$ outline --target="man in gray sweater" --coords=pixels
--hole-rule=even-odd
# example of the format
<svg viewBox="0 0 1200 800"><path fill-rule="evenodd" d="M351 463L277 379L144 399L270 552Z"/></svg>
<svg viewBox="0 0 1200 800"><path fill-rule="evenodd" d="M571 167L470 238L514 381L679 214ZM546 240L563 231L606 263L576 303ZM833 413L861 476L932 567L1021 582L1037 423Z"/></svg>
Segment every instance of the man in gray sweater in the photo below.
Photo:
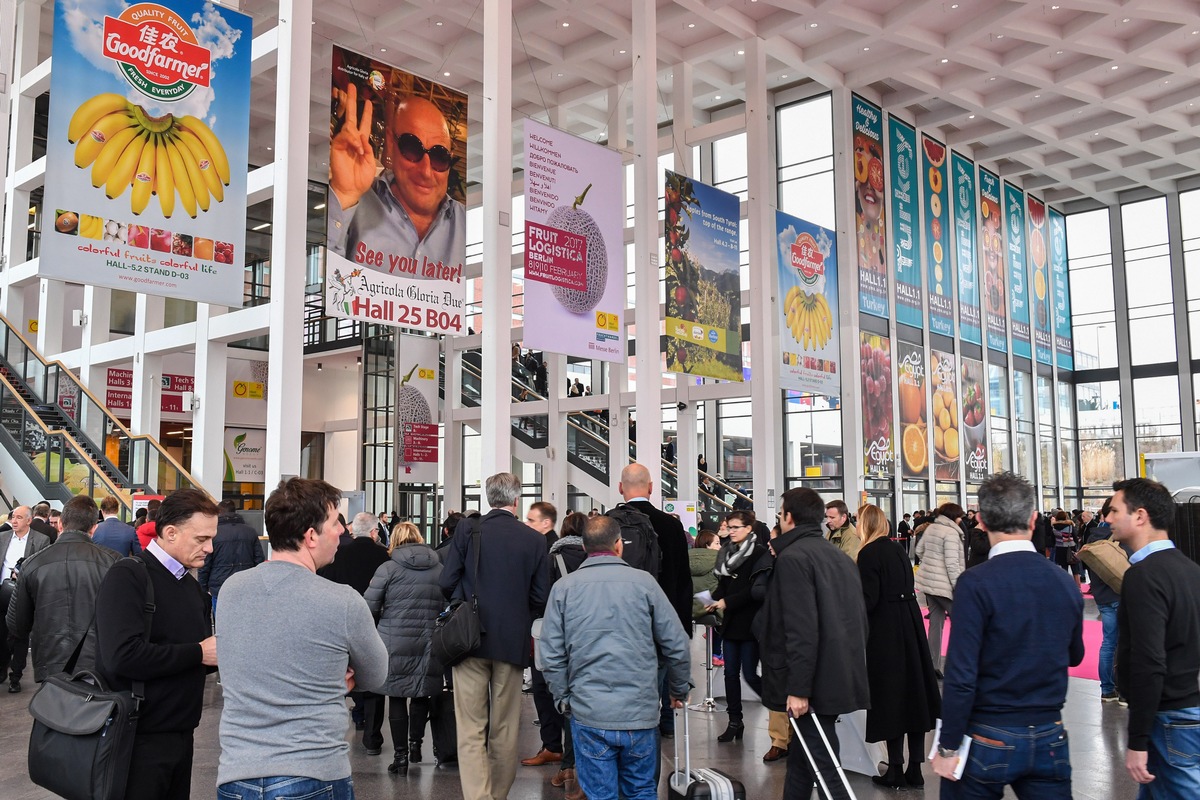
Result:
<svg viewBox="0 0 1200 800"><path fill-rule="evenodd" d="M279 485L265 503L265 524L273 553L270 561L231 576L222 588L222 612L217 645L225 701L220 726L221 749L217 781L221 798L263 799L320 795L339 800L353 800L347 731L348 715L344 697L348 689L379 690L387 678L388 655L365 601L353 588L319 578L315 571L333 560L341 529L338 519L339 490L324 481L293 478Z"/></svg>

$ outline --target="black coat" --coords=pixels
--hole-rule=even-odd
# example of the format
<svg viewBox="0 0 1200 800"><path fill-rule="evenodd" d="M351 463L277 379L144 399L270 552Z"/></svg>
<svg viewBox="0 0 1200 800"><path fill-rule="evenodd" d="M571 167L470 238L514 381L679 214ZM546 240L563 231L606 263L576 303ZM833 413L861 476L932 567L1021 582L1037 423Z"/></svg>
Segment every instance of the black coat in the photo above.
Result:
<svg viewBox="0 0 1200 800"><path fill-rule="evenodd" d="M762 571L772 569L773 562L767 549L756 543L750 554L732 575L719 577L717 589L712 593L714 600L725 600L726 606L722 619L721 636L732 641L754 641L753 623L763 601L752 598L752 588L755 576ZM737 547L731 543L725 547Z"/></svg>
<svg viewBox="0 0 1200 800"><path fill-rule="evenodd" d="M969 529L966 534L967 540L967 556L965 565L967 569L977 566L987 561L990 550L990 541L987 534L982 528L976 526Z"/></svg>
<svg viewBox="0 0 1200 800"><path fill-rule="evenodd" d="M377 570L365 595L366 602L377 622L378 631L388 651L388 677L379 693L393 697L428 697L440 692L443 683L442 666L430 655L430 645L435 619L446 605L439 584L442 566L434 550L427 545L414 543L396 547L387 563Z"/></svg>
<svg viewBox="0 0 1200 800"><path fill-rule="evenodd" d="M234 513L219 515L217 531L212 541L212 551L198 572L198 579L202 587L216 597L226 579L237 572L251 568L263 562L265 558L257 532L243 521L240 515Z"/></svg>
<svg viewBox="0 0 1200 800"><path fill-rule="evenodd" d="M467 599L477 593L484 633L481 645L471 656L501 661L523 667L530 665L532 620L542 615L549 592L548 555L544 537L504 510L494 509L481 519L481 528L478 588L473 578L472 520L464 519L458 526L445 555L440 584L444 596L451 599Z"/></svg>
<svg viewBox="0 0 1200 800"><path fill-rule="evenodd" d="M647 515L659 539L661 554L660 572L658 582L678 615L685 632L690 638L692 630L692 584L689 559L689 540L679 519L656 508L648 501L634 499L631 503L631 507Z"/></svg>
<svg viewBox="0 0 1200 800"><path fill-rule="evenodd" d="M320 569L317 574L334 582L351 586L361 595L365 594L377 569L389 560L387 550L368 536L352 537L348 543L339 545L333 562Z"/></svg>
<svg viewBox="0 0 1200 800"><path fill-rule="evenodd" d="M825 540L818 524L797 527L773 540L777 555L762 611L754 627L760 643L763 686L762 701L770 710L785 711L788 695L807 698L815 714L839 714L869 707L870 699L866 673L867 622L858 567L836 546Z"/></svg>
<svg viewBox="0 0 1200 800"><path fill-rule="evenodd" d="M900 545L882 537L860 548L857 564L861 579L868 623L866 654L871 707L867 715L866 740L872 742L896 738L908 733L932 730L940 712L940 697L921 613L916 597L911 563Z"/></svg>

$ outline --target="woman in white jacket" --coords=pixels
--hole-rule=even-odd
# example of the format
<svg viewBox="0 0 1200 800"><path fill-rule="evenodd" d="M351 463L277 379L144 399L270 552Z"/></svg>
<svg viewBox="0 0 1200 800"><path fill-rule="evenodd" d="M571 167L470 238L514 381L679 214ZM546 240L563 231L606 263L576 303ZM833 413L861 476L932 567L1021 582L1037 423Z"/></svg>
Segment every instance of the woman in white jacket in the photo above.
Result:
<svg viewBox="0 0 1200 800"><path fill-rule="evenodd" d="M941 654L944 623L951 614L954 587L965 568L965 551L962 531L959 525L965 513L957 503L946 503L937 510L935 519L925 529L916 547L916 555L920 562L915 579L916 588L924 593L929 611L929 629L928 642L935 671L940 679L943 662Z"/></svg>

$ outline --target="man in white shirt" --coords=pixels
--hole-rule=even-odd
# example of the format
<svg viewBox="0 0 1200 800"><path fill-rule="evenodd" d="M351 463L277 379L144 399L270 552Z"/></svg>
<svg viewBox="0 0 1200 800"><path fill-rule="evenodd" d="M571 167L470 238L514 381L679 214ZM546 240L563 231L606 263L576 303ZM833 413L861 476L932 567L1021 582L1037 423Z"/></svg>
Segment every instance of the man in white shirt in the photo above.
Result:
<svg viewBox="0 0 1200 800"><path fill-rule="evenodd" d="M10 639L4 613L15 590L15 582L19 573L19 563L25 558L50 545L49 537L31 530L32 512L28 506L19 506L10 513L9 522L11 529L0 533L0 678L9 670L9 693L21 692L20 680L26 664L28 645L27 639Z"/></svg>

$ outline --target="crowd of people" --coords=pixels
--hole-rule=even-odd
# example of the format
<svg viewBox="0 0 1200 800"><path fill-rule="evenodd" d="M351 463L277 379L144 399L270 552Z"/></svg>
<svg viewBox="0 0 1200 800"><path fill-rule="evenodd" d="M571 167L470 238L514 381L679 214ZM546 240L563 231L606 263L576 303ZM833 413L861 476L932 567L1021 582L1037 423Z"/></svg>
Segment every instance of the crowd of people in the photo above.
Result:
<svg viewBox="0 0 1200 800"><path fill-rule="evenodd" d="M1175 507L1165 487L1144 478L1120 481L1099 515L1038 514L1033 486L1011 473L996 474L979 486L977 510L950 503L891 522L878 506L849 507L802 487L783 492L771 527L743 508L690 540L679 519L654 507L652 473L636 462L622 471L616 508L564 516L544 500L518 515L523 488L517 475L499 472L484 483L489 513L448 514L435 548L412 523L360 512L348 523L338 512L340 493L324 481L295 478L280 483L265 504L271 559L229 501L218 505L200 490L180 490L163 499L137 528L118 520L116 499L72 498L51 525L49 509L15 508L0 533L0 581L6 590L0 660L12 691L20 691L28 647L35 683L61 672L78 645L79 663L116 689L138 686L144 695L125 798L165 800L190 796L193 751L209 673L219 670L222 696L217 787L221 798L353 797L349 747L379 756L390 738L393 776L422 761L428 732L435 763L457 762L464 799L507 798L520 765L557 767L549 781L569 800L658 797L660 741L675 734L675 712L689 700L693 621L700 618L724 667L727 720L719 744L743 740L746 686L768 710L771 744L762 761L785 761L784 799L808 798L819 781L833 798L845 796L836 776L839 716L866 708L865 740L886 745L886 769L873 781L891 788L924 786L925 739L940 718L931 771L941 778L943 797L1000 797L1008 784L1022 797L1071 797L1070 745L1062 720L1068 672L1085 655L1078 547L1111 538L1129 555L1121 586L1088 583L1103 621L1100 700L1129 706L1125 766L1146 797L1200 797L1200 747L1200 569L1169 540ZM475 607L483 634L479 644L454 663L439 663L431 642L449 603ZM521 760L517 748L526 668L540 727L540 751ZM943 627L949 617L955 624L943 659ZM362 739L347 743L351 724Z"/></svg>

